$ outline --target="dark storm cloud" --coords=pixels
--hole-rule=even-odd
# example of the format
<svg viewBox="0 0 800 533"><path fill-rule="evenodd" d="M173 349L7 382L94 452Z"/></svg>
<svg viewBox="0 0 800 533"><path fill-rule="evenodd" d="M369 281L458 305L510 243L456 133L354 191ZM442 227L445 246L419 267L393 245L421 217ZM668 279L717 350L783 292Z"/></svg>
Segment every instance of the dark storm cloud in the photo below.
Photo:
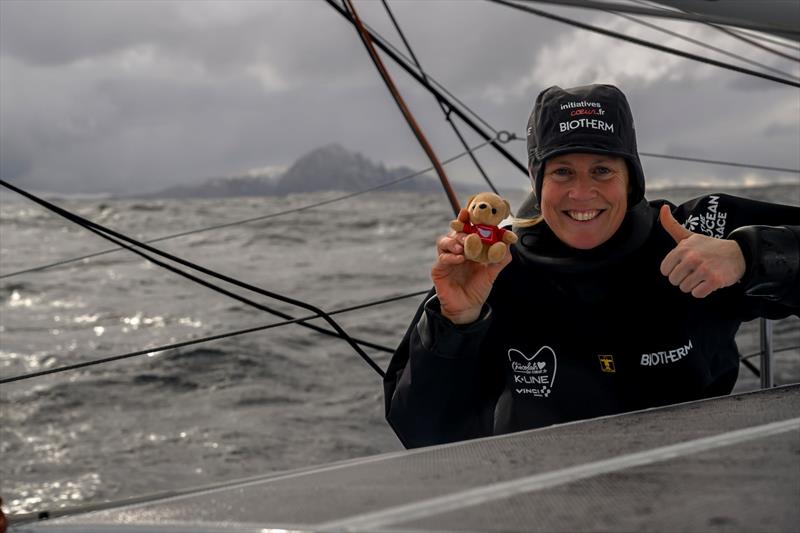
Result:
<svg viewBox="0 0 800 533"><path fill-rule="evenodd" d="M427 166L426 159L383 86L351 26L323 2L59 2L0 2L0 132L3 176L66 192L142 191L270 166L285 166L310 149L333 141L391 165ZM521 133L536 94L549 84L619 83L629 95L637 118L641 149L721 159L764 161L781 166L799 166L793 151L800 138L796 125L800 107L790 92L762 81L742 81L740 75L725 73L536 18L487 2L404 2L390 4L426 69L497 128ZM435 101L387 59L400 88L442 159L461 151ZM644 162L653 179L700 180L719 176L718 170L651 159ZM563 8L560 13L652 39L652 33L608 15ZM399 47L401 43L379 2L357 2L362 17ZM525 179L501 157L484 150L479 157L500 183L522 185ZM478 179L467 163L451 166L455 179ZM695 26L693 36L711 40L723 39ZM507 146L519 159L524 160L524 142ZM726 171L723 178L744 179L746 171ZM752 141L769 135L768 146ZM479 138L463 128L472 143Z"/></svg>

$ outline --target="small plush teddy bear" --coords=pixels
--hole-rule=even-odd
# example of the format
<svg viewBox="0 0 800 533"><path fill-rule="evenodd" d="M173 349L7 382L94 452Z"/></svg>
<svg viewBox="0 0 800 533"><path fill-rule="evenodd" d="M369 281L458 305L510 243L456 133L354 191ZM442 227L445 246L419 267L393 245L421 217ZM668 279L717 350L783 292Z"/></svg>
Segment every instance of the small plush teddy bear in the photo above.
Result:
<svg viewBox="0 0 800 533"><path fill-rule="evenodd" d="M466 258L476 262L485 263L497 263L505 256L507 245L517 242L517 236L512 232L498 227L498 224L510 214L510 206L508 202L495 193L485 192L474 195L468 200L466 208L461 210L457 220L450 222L450 227L455 231L469 234L464 241L464 254Z"/></svg>

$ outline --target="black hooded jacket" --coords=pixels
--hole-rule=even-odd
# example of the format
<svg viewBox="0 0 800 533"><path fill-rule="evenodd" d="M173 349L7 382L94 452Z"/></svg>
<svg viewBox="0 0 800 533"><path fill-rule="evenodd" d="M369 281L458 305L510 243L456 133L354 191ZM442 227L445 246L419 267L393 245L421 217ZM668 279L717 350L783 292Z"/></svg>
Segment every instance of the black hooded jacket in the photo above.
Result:
<svg viewBox="0 0 800 533"><path fill-rule="evenodd" d="M477 322L457 327L441 315L434 291L418 311L392 359L384 381L387 419L406 447L416 447L504 433L570 421L730 393L738 377L739 355L734 339L741 322L758 317L782 318L800 311L800 208L776 205L719 194L702 197L672 209L676 219L694 232L738 241L748 266L742 281L700 300L678 290L660 271L660 262L676 245L658 221L658 209L665 201L641 202L631 209L615 236L597 249L579 252L563 245L544 224L516 230L520 241L512 248L513 260L501 273Z"/></svg>

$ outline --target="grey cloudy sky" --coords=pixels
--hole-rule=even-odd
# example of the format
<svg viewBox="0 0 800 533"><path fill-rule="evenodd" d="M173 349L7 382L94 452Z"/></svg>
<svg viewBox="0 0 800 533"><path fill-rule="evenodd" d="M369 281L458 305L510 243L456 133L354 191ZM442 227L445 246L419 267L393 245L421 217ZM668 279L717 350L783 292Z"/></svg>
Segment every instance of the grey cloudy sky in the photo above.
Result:
<svg viewBox="0 0 800 533"><path fill-rule="evenodd" d="M70 193L139 192L261 169L281 169L312 148L334 142L391 166L426 167L427 162L349 24L322 0L268 1L29 1L1 0L0 5L0 172L4 179L32 189ZM664 54L481 1L394 1L390 4L426 70L498 129L521 133L537 93L551 84L566 86L598 82L616 83L628 94L636 117L640 151L800 168L800 90ZM714 182L734 184L768 181L798 181L798 175L673 162L643 158L649 184ZM431 96L387 61L403 94L442 160L462 151ZM657 20L660 25L800 76L800 64L764 52L701 25ZM610 14L541 5L542 9L671 46L708 55L707 51ZM508 186L526 184L518 171L487 148L479 156L497 183ZM400 43L379 1L356 1L361 17L399 47ZM465 161L447 167L452 180L475 181L479 176ZM508 148L524 161L524 142L513 142Z"/></svg>

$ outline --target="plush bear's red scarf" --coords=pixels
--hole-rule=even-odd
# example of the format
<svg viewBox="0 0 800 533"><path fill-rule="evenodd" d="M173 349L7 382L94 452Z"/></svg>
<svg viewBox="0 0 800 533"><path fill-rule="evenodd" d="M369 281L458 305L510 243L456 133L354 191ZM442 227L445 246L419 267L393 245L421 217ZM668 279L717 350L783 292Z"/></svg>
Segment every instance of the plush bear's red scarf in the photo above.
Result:
<svg viewBox="0 0 800 533"><path fill-rule="evenodd" d="M490 245L498 242L502 242L502 237L507 230L499 227L480 224L473 225L471 222L466 222L464 227L463 232L469 234L477 234L483 243L490 244Z"/></svg>

